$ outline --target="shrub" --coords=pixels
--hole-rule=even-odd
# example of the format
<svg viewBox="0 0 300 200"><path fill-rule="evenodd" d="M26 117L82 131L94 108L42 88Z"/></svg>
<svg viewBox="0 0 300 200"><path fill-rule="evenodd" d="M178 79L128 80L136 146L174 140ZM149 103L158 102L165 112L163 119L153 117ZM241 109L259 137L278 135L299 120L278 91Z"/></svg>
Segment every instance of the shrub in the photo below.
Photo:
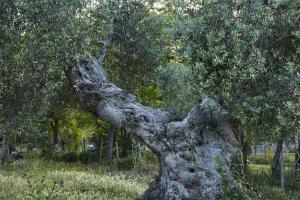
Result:
<svg viewBox="0 0 300 200"><path fill-rule="evenodd" d="M133 168L134 168L134 163L135 165L134 161L133 156L129 156L125 158L121 158L115 159L115 162L114 160L117 169L120 170L129 170Z"/></svg>
<svg viewBox="0 0 300 200"><path fill-rule="evenodd" d="M70 152L66 153L58 154L56 158L57 158L58 161L62 161L70 163L71 162L78 162L79 160L77 152Z"/></svg>
<svg viewBox="0 0 300 200"><path fill-rule="evenodd" d="M99 160L99 154L96 152L81 152L79 155L79 161L86 164L94 162L98 162Z"/></svg>

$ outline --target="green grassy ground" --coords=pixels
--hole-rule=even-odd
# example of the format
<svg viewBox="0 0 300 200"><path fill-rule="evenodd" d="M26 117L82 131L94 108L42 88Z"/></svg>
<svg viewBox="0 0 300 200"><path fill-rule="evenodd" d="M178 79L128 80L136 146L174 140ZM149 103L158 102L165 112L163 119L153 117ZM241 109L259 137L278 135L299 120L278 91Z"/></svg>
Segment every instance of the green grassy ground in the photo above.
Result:
<svg viewBox="0 0 300 200"><path fill-rule="evenodd" d="M252 184L254 188L259 194L259 199L274 200L300 200L300 170L296 176L293 168L294 154L285 153L284 156L285 168L284 172L285 176L285 190L283 191L280 186L279 176L273 178L271 174L271 169L272 155L267 156L263 154L251 155L250 158L250 170L247 176L248 181Z"/></svg>
<svg viewBox="0 0 300 200"><path fill-rule="evenodd" d="M144 168L139 167L134 170L120 171L115 170L113 166L107 167L94 165L70 164L36 160L22 160L0 167L0 199L6 200L37 199L41 200L46 199L75 200L96 199L107 200L118 199L122 200L129 199L134 199L143 193L157 170L154 168Z"/></svg>
<svg viewBox="0 0 300 200"><path fill-rule="evenodd" d="M86 165L87 164L58 162L39 159L27 159L17 161L4 165L0 165L0 200L47 200L45 199L54 200L90 200L94 199L107 200L118 200L135 199L141 195L146 189L158 170L157 165L145 164L130 170L121 170L114 162L101 164L98 163ZM287 164L285 169L286 185L285 191L280 189L278 178L272 178L270 171L270 163L264 156L260 155L257 157L250 157L250 169L245 176L245 181L250 191L257 193L259 200L300 200L300 182L295 179L294 173L289 166L291 165L292 159L286 161Z"/></svg>

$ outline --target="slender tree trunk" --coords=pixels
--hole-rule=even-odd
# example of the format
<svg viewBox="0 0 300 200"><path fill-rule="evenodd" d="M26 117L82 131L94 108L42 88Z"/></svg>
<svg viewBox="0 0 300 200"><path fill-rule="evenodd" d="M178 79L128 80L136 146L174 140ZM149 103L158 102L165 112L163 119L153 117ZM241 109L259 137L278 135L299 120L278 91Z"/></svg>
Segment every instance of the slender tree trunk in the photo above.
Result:
<svg viewBox="0 0 300 200"><path fill-rule="evenodd" d="M59 120L55 117L53 117L53 121L50 122L53 135L53 149L55 150L56 147L54 147L58 144L59 128Z"/></svg>
<svg viewBox="0 0 300 200"><path fill-rule="evenodd" d="M103 148L103 138L101 138L100 144L100 148L99 152L100 150L99 155L99 160L103 159L102 158Z"/></svg>
<svg viewBox="0 0 300 200"><path fill-rule="evenodd" d="M127 157L131 151L132 147L132 141L131 143L130 135L126 133L127 132L123 129L121 130L122 136L123 146L122 151L122 155L123 157Z"/></svg>
<svg viewBox="0 0 300 200"><path fill-rule="evenodd" d="M116 132L117 128L113 125L111 125L108 132L107 143L107 151L106 158L110 160L113 159L113 154L114 140L114 136Z"/></svg>
<svg viewBox="0 0 300 200"><path fill-rule="evenodd" d="M139 162L142 158L141 151L141 147L139 141L137 144L137 159Z"/></svg>
<svg viewBox="0 0 300 200"><path fill-rule="evenodd" d="M233 131L234 127L230 123L230 115L228 111L220 105L218 101L208 97L201 98L182 121L178 120L173 112L163 109L159 109L146 107L137 102L136 97L119 88L107 80L106 74L101 65L105 52L101 50L101 57L97 60L92 58L88 60L78 60L78 64L77 69L66 71L69 81L74 84L78 95L81 107L90 112L101 119L111 123L115 127L125 129L127 133L132 133L147 145L156 155L160 163L160 175L152 182L142 199L177 200L187 199L191 200L208 199L212 200L221 199L222 191L223 187L231 187L233 183L232 173L230 171L230 165L232 156L240 153L239 149L240 145L236 139Z"/></svg>
<svg viewBox="0 0 300 200"><path fill-rule="evenodd" d="M14 151L16 151L16 136L14 135L11 139L8 146L9 148L8 154L9 153L10 154Z"/></svg>
<svg viewBox="0 0 300 200"><path fill-rule="evenodd" d="M300 155L300 134L298 134L298 152Z"/></svg>
<svg viewBox="0 0 300 200"><path fill-rule="evenodd" d="M279 163L280 155L281 151L282 153L283 147L283 140L282 138L278 140L277 143L275 153L273 158L272 167L272 175L275 176L276 176Z"/></svg>
<svg viewBox="0 0 300 200"><path fill-rule="evenodd" d="M239 129L241 143L242 153L242 157L244 169L247 169L247 158L248 154L247 149L247 144L245 136L241 126L241 124L238 125L238 131Z"/></svg>
<svg viewBox="0 0 300 200"><path fill-rule="evenodd" d="M280 181L281 189L284 190L285 183L284 176L284 163L283 152L281 152L280 155Z"/></svg>
<svg viewBox="0 0 300 200"><path fill-rule="evenodd" d="M244 167L246 170L248 166L247 159L248 161L248 153L246 147L242 147L242 156Z"/></svg>
<svg viewBox="0 0 300 200"><path fill-rule="evenodd" d="M87 139L83 138L83 152L86 152L86 140Z"/></svg>
<svg viewBox="0 0 300 200"><path fill-rule="evenodd" d="M1 147L0 158L2 164L6 162L5 161L8 159L9 153L9 147L8 140L6 136L3 136L2 145Z"/></svg>
<svg viewBox="0 0 300 200"><path fill-rule="evenodd" d="M8 150L9 154L10 154L15 151L16 151L16 147L14 143L12 143L7 146L9 146Z"/></svg>
<svg viewBox="0 0 300 200"><path fill-rule="evenodd" d="M64 140L62 138L61 141L62 151L65 151L65 146L66 144Z"/></svg>
<svg viewBox="0 0 300 200"><path fill-rule="evenodd" d="M115 143L116 148L115 146L116 154L116 158L119 158L119 146L117 140Z"/></svg>

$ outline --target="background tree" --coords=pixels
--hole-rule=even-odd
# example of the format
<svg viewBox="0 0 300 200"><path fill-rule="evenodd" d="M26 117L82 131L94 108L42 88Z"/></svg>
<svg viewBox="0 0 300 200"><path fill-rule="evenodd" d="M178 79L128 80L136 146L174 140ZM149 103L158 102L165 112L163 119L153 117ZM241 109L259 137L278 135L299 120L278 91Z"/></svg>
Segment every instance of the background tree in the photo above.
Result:
<svg viewBox="0 0 300 200"><path fill-rule="evenodd" d="M186 103L180 103L188 101L180 96L186 97L186 93L196 96L208 95L217 96L226 102L237 119L241 120L245 133L254 135L246 138L263 138L264 140L275 141L279 138L279 146L285 138L299 128L299 87L299 58L297 50L299 46L299 39L296 35L299 30L299 10L294 6L295 1L289 1L283 4L272 1L268 2L246 0L248 1L217 1L202 1L188 4L183 1L170 1L169 11L175 15L174 26L170 33L177 42L176 50L177 54L175 62L181 63L182 68L176 64L163 69L159 81L160 88L163 92L164 101L170 104L176 104L181 110L185 110ZM186 80L184 88L179 90L182 95L176 94L178 85L174 85L171 93L163 86L169 83L161 84L161 82L173 79L177 80L176 73L181 75L180 79ZM281 149L279 148L274 157L276 161ZM171 78L165 79L166 73ZM172 97L175 93L178 97ZM183 72L178 73L178 69Z"/></svg>

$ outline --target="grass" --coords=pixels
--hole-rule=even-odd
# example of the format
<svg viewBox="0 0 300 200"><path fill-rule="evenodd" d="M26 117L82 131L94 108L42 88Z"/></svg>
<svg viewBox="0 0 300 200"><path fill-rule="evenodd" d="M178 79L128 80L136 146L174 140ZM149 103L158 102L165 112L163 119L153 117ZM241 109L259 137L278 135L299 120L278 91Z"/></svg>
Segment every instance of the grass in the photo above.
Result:
<svg viewBox="0 0 300 200"><path fill-rule="evenodd" d="M266 156L263 154L251 155L249 161L250 159L249 171L247 175L248 182L250 182L255 189L259 194L259 199L272 200L300 200L300 184L299 179L296 179L293 167L294 158L294 154L290 153L284 154L285 169L284 167L285 181L285 190L280 189L280 184L279 177L273 177L271 174L271 168L272 156Z"/></svg>
<svg viewBox="0 0 300 200"><path fill-rule="evenodd" d="M256 154L251 154L249 157L250 162L254 164L271 165L273 156L273 154L270 154L258 153L255 155ZM295 154L293 153L284 153L284 162L285 166L292 167L295 159Z"/></svg>
<svg viewBox="0 0 300 200"><path fill-rule="evenodd" d="M137 168L133 170L121 171L116 171L113 166L107 167L96 165L86 165L75 163L70 164L57 162L53 162L33 159L34 160L21 160L0 167L0 199L6 200L49 199L72 200L85 200L96 199L107 200L118 199L122 200L131 199L135 199L141 195L146 190L156 171L155 167L151 168Z"/></svg>
<svg viewBox="0 0 300 200"><path fill-rule="evenodd" d="M149 163L138 165L133 169L127 170L123 165L128 166L128 160L117 160L114 162L108 162L88 164L57 162L40 159L28 159L15 161L4 165L0 165L0 200L83 200L91 200L95 199L106 200L118 200L135 199L141 196L146 189L158 170L158 166ZM271 176L270 165L270 161L262 154L255 158L251 155L250 159L249 170L242 180L246 184L249 191L253 191L257 195L259 200L300 200L300 184L295 178L293 170L291 171L292 155L287 155L285 171L286 184L285 191L281 190L279 186L279 179Z"/></svg>

